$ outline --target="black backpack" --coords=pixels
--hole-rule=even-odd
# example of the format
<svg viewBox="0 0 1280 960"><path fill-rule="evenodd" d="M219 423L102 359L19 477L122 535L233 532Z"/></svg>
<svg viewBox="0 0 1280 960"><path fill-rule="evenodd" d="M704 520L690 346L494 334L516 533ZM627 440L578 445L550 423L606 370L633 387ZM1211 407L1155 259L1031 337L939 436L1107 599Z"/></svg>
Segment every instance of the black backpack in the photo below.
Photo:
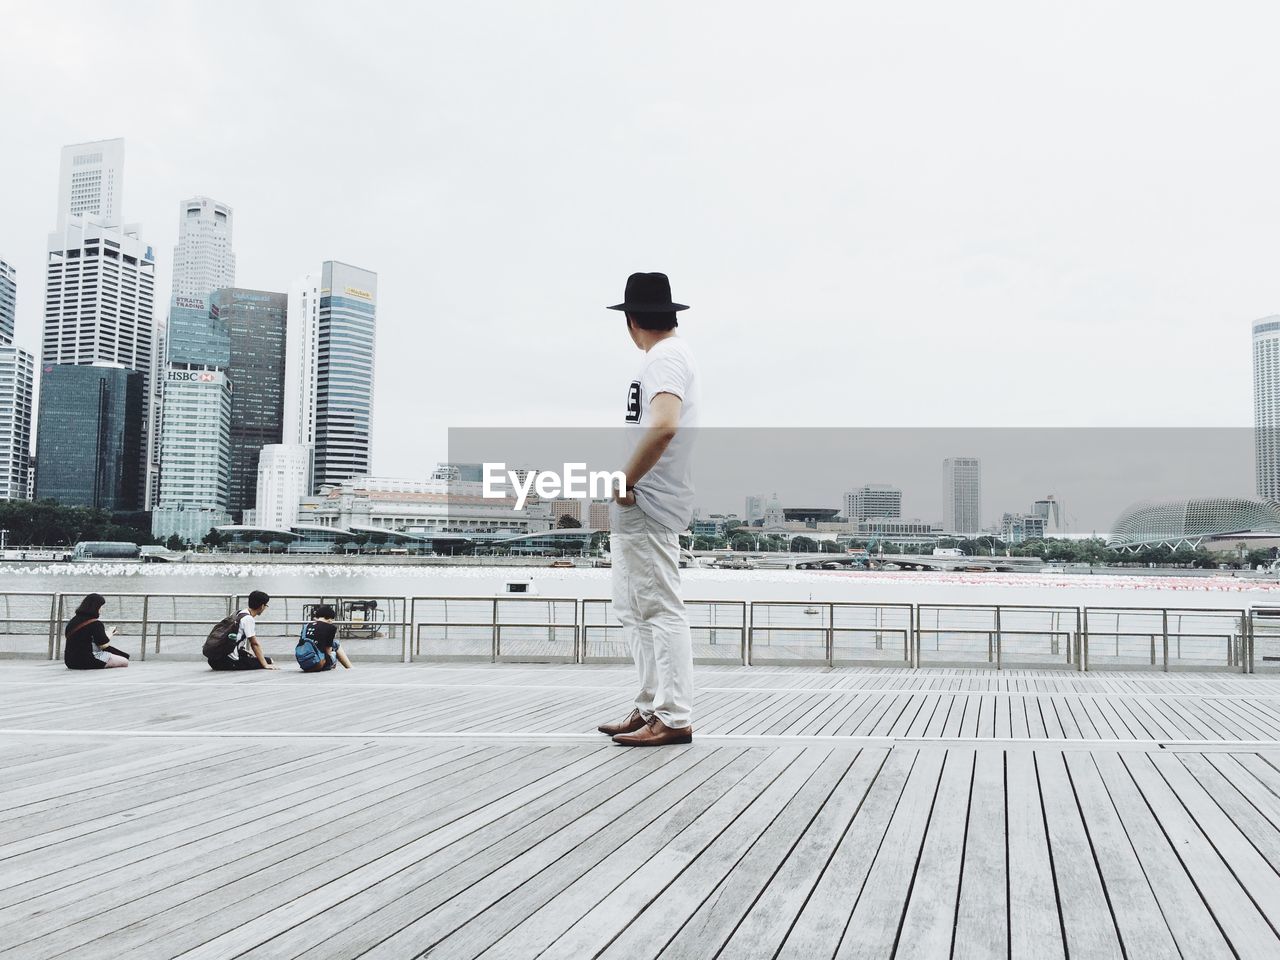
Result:
<svg viewBox="0 0 1280 960"><path fill-rule="evenodd" d="M212 660L225 658L229 656L236 647L240 629L240 621L247 613L242 611L233 615L225 617L216 624L210 632L202 648L202 655L207 659Z"/></svg>

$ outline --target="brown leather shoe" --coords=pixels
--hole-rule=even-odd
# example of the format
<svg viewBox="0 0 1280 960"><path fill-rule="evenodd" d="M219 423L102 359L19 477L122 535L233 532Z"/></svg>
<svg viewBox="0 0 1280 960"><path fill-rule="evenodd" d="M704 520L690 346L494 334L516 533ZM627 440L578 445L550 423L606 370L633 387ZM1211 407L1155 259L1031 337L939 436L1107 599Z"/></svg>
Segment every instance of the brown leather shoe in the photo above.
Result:
<svg viewBox="0 0 1280 960"><path fill-rule="evenodd" d="M627 746L658 746L672 744L686 744L692 742L692 725L681 728L668 727L656 715L644 729L634 733L616 735L612 738L616 744Z"/></svg>
<svg viewBox="0 0 1280 960"><path fill-rule="evenodd" d="M615 723L600 725L598 731L611 737L621 734L628 734L646 727L648 723L638 709L633 709L631 713L623 720Z"/></svg>

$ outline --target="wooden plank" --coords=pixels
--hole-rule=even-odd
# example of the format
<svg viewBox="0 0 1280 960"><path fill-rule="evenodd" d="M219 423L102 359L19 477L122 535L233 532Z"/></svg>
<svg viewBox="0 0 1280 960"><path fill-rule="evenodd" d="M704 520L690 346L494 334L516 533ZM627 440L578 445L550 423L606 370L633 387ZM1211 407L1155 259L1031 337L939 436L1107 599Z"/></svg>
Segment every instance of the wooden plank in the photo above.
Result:
<svg viewBox="0 0 1280 960"><path fill-rule="evenodd" d="M177 907L147 922L144 939L126 927L85 945L85 957L109 955L124 943L134 958L166 958L188 948L222 957L225 946L252 946L281 931L280 919L271 916L272 908L293 912L298 923L310 913L320 912L329 902L308 896L318 887L314 872L322 864L329 863L322 844L315 843L313 862L305 853L278 863L269 855L263 863L238 864L239 879L225 883L226 877L202 875L188 891L189 902L200 902L201 910L194 917L189 907ZM548 762L581 755L583 751L549 748L509 759L495 755L485 762L483 773L476 768L432 791L429 807L417 810L412 835L439 842L458 821L473 815L496 818L516 794L527 799L542 792L537 785L546 780ZM333 861L330 869L347 878L372 862L396 856L406 841L393 832L394 853L373 847L380 835L368 830L363 835L369 850L347 861Z"/></svg>
<svg viewBox="0 0 1280 960"><path fill-rule="evenodd" d="M965 854L975 757L974 750L948 750L914 880L911 887L895 951L905 957L945 957L951 952L953 934L957 925L957 912Z"/></svg>
<svg viewBox="0 0 1280 960"><path fill-rule="evenodd" d="M303 948L318 947L329 958L402 954L410 943L416 951L452 937L439 951L446 955L468 955L465 944L476 943L478 954L527 911L534 910L579 875L578 863L606 857L666 810L688 800L702 786L729 768L731 779L745 774L740 749L654 752L631 761L594 791L576 792L577 778L557 790L558 803L550 804L547 795L485 828L481 834L452 843L431 858L402 869L346 900L342 914L323 913L271 940L272 948L288 956ZM499 931L477 927L499 926Z"/></svg>
<svg viewBox="0 0 1280 960"><path fill-rule="evenodd" d="M724 831L675 881L664 888L599 957L644 960L662 955L700 957L716 956L742 916L763 889L851 765L856 754L847 750L836 754L824 753L822 762L790 797L782 792L770 801L763 797Z"/></svg>
<svg viewBox="0 0 1280 960"><path fill-rule="evenodd" d="M1057 902L1057 896L1033 753L1009 750L1006 754L1006 781L1008 846L1009 960L1047 960L1066 956Z"/></svg>
<svg viewBox="0 0 1280 960"><path fill-rule="evenodd" d="M918 752L911 749L894 749L884 763L804 907L778 957L808 957L833 956L846 927L851 909L863 886L873 858L883 839L885 831L903 794Z"/></svg>
<svg viewBox="0 0 1280 960"><path fill-rule="evenodd" d="M365 843L365 826L376 820L388 821L385 807L424 789L438 789L451 777L474 777L479 761L500 755L491 748L470 747L471 757L464 761L458 748L409 755L396 753L394 774L386 779L367 777L365 770L331 778L289 796L286 803L257 805L253 822L235 825L235 844L228 843L225 831L206 824L169 839L129 848L116 867L68 885L50 887L45 894L0 907L0 924L18 924L27 940L43 937L40 950L52 956L133 924L144 923L153 930L164 925L157 917L169 909L178 914L200 899L202 891L239 882L254 872L254 862L278 862L318 848L312 820L298 817L298 809L323 809L330 822L341 822L343 830L324 842L324 859L338 858ZM128 889L130 896L122 903L119 890Z"/></svg>
<svg viewBox="0 0 1280 960"><path fill-rule="evenodd" d="M889 823L864 885L855 905L836 953L836 958L884 957L892 952L932 811L946 752L927 748L919 753L908 783Z"/></svg>
<svg viewBox="0 0 1280 960"><path fill-rule="evenodd" d="M553 934L555 938L539 960L573 960L585 956L595 956L621 933L635 917L745 811L757 803L763 794L772 790L771 796L785 795L805 780L822 758L806 750L767 750L758 765L705 809L694 809L694 818L685 820L679 807L669 812L670 824L659 821L660 837L647 836L630 853L647 856L628 856L612 864L601 864L583 878L592 877L602 895L593 895L585 912L561 900L540 924L536 916L532 921L540 941ZM511 951L513 942L509 938L501 949Z"/></svg>
<svg viewBox="0 0 1280 960"><path fill-rule="evenodd" d="M1127 772L1167 838L1169 843L1235 954L1241 957L1271 957L1280 949L1280 939L1240 884L1250 882L1248 877L1238 879L1219 854L1208 832L1202 829L1199 819L1184 805L1152 764L1148 755L1097 756L1099 768L1110 788L1120 771Z"/></svg>
<svg viewBox="0 0 1280 960"><path fill-rule="evenodd" d="M1161 915L1184 958L1223 960L1234 955L1214 920L1213 916L1164 832L1118 756L1113 754L1099 754L1086 758L1069 757L1073 775L1088 762L1095 767L1117 817L1130 841L1133 850L1161 910Z"/></svg>
<svg viewBox="0 0 1280 960"><path fill-rule="evenodd" d="M1009 953L1008 928L1008 875L1005 813L1004 752L986 749L976 752L972 786L968 807L968 823L966 832L952 953L955 960L1007 960Z"/></svg>
<svg viewBox="0 0 1280 960"><path fill-rule="evenodd" d="M889 750L866 749L860 751L854 763L795 847L758 897L718 956L717 960L751 960L762 955L773 956L780 947L833 856L845 833L856 818L871 786L889 755Z"/></svg>
<svg viewBox="0 0 1280 960"><path fill-rule="evenodd" d="M1122 959L1123 955L1116 926L1097 866L1089 836L1084 827L1061 753L1045 751L1036 755L1036 765L1062 924L1069 955Z"/></svg>
<svg viewBox="0 0 1280 960"><path fill-rule="evenodd" d="M1238 878L1274 930L1280 930L1280 877L1277 873L1276 862L1280 862L1280 849L1275 830L1229 783L1208 764L1197 765L1207 782L1199 782L1190 772L1196 758L1190 757L1184 761L1175 754L1148 757L1161 775Z"/></svg>
<svg viewBox="0 0 1280 960"><path fill-rule="evenodd" d="M1064 754L1071 783L1105 889L1105 893L1126 955L1178 960L1181 954L1162 912L1153 887L1161 878L1151 879L1144 871L1091 756L1083 753ZM1095 923L1102 925L1101 917L1095 916Z"/></svg>

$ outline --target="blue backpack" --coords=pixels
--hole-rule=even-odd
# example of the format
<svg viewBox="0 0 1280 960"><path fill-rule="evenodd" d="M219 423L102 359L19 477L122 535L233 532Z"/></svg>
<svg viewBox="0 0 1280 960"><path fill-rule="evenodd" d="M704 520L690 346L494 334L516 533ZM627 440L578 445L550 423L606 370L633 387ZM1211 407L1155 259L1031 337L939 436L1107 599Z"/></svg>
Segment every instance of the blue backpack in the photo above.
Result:
<svg viewBox="0 0 1280 960"><path fill-rule="evenodd" d="M295 656L301 670L310 670L325 662L326 656L311 637L309 628L312 624L307 624L302 627L299 641L295 649Z"/></svg>

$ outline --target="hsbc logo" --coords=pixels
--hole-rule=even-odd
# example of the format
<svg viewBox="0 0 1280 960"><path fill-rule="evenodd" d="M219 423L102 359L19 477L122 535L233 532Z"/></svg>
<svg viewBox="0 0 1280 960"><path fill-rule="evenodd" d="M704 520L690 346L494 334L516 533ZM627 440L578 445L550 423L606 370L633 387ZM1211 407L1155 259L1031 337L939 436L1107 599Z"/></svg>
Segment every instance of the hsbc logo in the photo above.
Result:
<svg viewBox="0 0 1280 960"><path fill-rule="evenodd" d="M166 379L171 382L222 383L222 374L209 371L192 371L172 370L167 373Z"/></svg>

